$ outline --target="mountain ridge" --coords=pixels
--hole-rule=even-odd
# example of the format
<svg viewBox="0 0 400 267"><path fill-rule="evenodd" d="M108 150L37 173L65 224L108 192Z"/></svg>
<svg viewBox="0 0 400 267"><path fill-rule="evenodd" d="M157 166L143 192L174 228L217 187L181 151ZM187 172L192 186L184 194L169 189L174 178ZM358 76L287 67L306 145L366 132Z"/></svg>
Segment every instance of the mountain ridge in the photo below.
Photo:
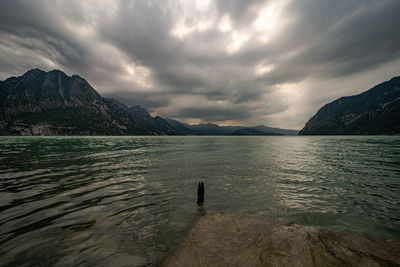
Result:
<svg viewBox="0 0 400 267"><path fill-rule="evenodd" d="M33 69L20 76L10 78L0 82L0 131L0 135L156 135L177 134L179 133L160 118L152 118L144 109L136 113L139 109L129 109L126 105L110 98L104 98L84 79L77 75L69 76L58 70L54 70L47 72L37 69Z"/></svg>
<svg viewBox="0 0 400 267"><path fill-rule="evenodd" d="M280 134L268 132L263 132L253 128L249 127L245 128L244 128L237 130L230 134L232 136L281 136L284 134Z"/></svg>
<svg viewBox="0 0 400 267"><path fill-rule="evenodd" d="M36 68L28 71L20 76L14 76L0 82L0 135L228 135L240 129L249 128L248 126L220 126L216 124L208 123L193 125L180 122L174 119L164 118L158 116L152 117L145 108L138 105L129 107L113 98L104 98L83 78L77 75L69 76L59 70L44 71ZM261 125L249 127L264 133L268 132L289 135L296 135L298 131L269 127Z"/></svg>
<svg viewBox="0 0 400 267"><path fill-rule="evenodd" d="M221 126L216 124L210 123L201 123L199 124L193 124L195 125L187 124L183 124L188 128L194 131L196 131L203 135L229 135L234 132L246 128L252 128L264 133L269 133L294 136L298 134L298 130L285 129L270 127L264 125L248 126Z"/></svg>
<svg viewBox="0 0 400 267"><path fill-rule="evenodd" d="M357 95L341 97L321 107L314 116L309 119L302 130L300 130L299 135L369 135L400 134L400 77L394 77L391 79L381 83L364 92Z"/></svg>

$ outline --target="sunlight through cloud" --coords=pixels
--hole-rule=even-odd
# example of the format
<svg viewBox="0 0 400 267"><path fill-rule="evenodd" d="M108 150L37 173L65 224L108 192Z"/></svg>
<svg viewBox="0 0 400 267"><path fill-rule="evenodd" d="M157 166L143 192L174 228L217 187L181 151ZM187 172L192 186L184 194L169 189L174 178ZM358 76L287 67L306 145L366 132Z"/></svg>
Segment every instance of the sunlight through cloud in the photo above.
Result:
<svg viewBox="0 0 400 267"><path fill-rule="evenodd" d="M221 32L228 32L232 30L232 27L230 17L228 14L226 14L220 19L218 27Z"/></svg>
<svg viewBox="0 0 400 267"><path fill-rule="evenodd" d="M227 50L230 53L234 53L238 51L241 47L249 38L246 34L239 33L236 31L235 30L232 34L232 42L228 45Z"/></svg>
<svg viewBox="0 0 400 267"><path fill-rule="evenodd" d="M288 1L280 0L274 1L268 1L260 10L257 17L254 22L253 26L256 31L260 34L259 40L265 43L269 42L273 36L281 29L287 18L286 19L284 15L284 11L287 5Z"/></svg>

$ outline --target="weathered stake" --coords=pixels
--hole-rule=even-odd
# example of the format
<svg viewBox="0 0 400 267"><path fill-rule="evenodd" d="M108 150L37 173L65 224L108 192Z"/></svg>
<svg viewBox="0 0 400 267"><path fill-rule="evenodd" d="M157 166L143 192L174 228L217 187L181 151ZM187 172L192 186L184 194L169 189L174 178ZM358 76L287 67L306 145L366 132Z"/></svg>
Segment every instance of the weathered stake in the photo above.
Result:
<svg viewBox="0 0 400 267"><path fill-rule="evenodd" d="M204 192L205 194L204 184L203 182L199 182L198 187L197 194L198 192L197 204L200 205L198 206L203 205L204 201Z"/></svg>

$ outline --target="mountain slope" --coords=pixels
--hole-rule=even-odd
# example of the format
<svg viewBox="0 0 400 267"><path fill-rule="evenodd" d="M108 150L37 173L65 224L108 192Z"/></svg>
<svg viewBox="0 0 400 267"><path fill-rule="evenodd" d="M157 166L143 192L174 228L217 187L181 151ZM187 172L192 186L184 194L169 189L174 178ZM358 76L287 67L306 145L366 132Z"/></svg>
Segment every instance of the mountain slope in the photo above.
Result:
<svg viewBox="0 0 400 267"><path fill-rule="evenodd" d="M184 135L198 135L199 133L190 129L187 127L182 123L176 120L168 118L164 118L164 119L169 125L180 133Z"/></svg>
<svg viewBox="0 0 400 267"><path fill-rule="evenodd" d="M178 135L182 134L171 126L166 120L158 116L154 117L151 116L147 111L147 110L142 107L138 105L131 107L128 108L133 118L145 125L155 130L160 133L163 133L169 135Z"/></svg>
<svg viewBox="0 0 400 267"><path fill-rule="evenodd" d="M177 131L172 128L161 118L152 118L147 112L135 107L131 109L113 99L102 98L90 85L86 80L76 75L70 77L60 71L56 70L45 72L35 68L18 77L12 77L4 81L0 81L0 135L123 135L127 134L140 135L177 134Z"/></svg>
<svg viewBox="0 0 400 267"><path fill-rule="evenodd" d="M306 123L304 128L299 133L299 135L345 135L392 134L400 134L400 77L396 77L388 81L382 83L363 93L357 95L340 98L324 106Z"/></svg>

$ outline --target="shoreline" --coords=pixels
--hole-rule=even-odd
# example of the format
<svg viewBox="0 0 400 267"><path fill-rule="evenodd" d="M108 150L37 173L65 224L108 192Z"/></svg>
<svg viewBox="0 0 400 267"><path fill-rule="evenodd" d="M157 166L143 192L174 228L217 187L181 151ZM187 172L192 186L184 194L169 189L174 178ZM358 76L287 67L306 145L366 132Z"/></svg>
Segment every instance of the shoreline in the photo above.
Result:
<svg viewBox="0 0 400 267"><path fill-rule="evenodd" d="M311 226L290 225L233 215L231 214L208 213L201 217L186 237L181 245L164 261L163 266L400 266L400 239L386 239L356 234L340 233Z"/></svg>

